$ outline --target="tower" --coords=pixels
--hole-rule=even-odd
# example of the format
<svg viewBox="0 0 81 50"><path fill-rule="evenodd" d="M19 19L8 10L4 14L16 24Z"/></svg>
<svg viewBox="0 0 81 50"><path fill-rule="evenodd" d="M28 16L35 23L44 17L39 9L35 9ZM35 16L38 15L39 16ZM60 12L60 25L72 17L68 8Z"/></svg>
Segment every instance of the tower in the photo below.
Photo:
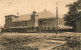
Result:
<svg viewBox="0 0 81 50"><path fill-rule="evenodd" d="M7 29L12 26L12 22L13 18L14 18L18 17L14 15L8 15L6 16L5 17L5 26L3 26Z"/></svg>
<svg viewBox="0 0 81 50"><path fill-rule="evenodd" d="M34 10L31 16L31 23L33 27L39 26L38 25L38 16L36 12Z"/></svg>

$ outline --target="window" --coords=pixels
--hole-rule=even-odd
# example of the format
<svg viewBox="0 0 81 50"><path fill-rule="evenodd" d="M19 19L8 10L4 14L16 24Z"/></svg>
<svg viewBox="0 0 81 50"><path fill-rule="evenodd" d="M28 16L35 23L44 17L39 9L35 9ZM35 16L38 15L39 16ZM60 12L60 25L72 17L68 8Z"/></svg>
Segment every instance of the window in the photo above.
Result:
<svg viewBox="0 0 81 50"><path fill-rule="evenodd" d="M42 21L43 26L44 25L47 25L47 21L45 20L46 21Z"/></svg>
<svg viewBox="0 0 81 50"><path fill-rule="evenodd" d="M50 27L48 27L48 30L50 30Z"/></svg>
<svg viewBox="0 0 81 50"><path fill-rule="evenodd" d="M27 21L25 21L25 25L27 25Z"/></svg>
<svg viewBox="0 0 81 50"><path fill-rule="evenodd" d="M32 30L34 30L34 27L32 27Z"/></svg>
<svg viewBox="0 0 81 50"><path fill-rule="evenodd" d="M19 23L20 27L22 24L20 21Z"/></svg>

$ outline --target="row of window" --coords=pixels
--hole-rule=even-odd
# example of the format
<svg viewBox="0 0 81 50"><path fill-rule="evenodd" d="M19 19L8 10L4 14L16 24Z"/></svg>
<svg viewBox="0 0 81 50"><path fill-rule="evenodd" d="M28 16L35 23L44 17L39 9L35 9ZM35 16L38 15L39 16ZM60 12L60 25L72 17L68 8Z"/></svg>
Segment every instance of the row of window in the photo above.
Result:
<svg viewBox="0 0 81 50"><path fill-rule="evenodd" d="M45 30L54 30L56 28L52 27L43 27L40 29Z"/></svg>
<svg viewBox="0 0 81 50"><path fill-rule="evenodd" d="M40 23L39 24L43 26L44 25L52 25L56 24L56 21L54 20L43 20L45 21L40 21ZM64 21L60 20L58 22L59 26L60 25L64 24Z"/></svg>
<svg viewBox="0 0 81 50"><path fill-rule="evenodd" d="M14 21L13 26L23 26L27 25L27 21L23 21L21 22L15 22Z"/></svg>
<svg viewBox="0 0 81 50"><path fill-rule="evenodd" d="M52 25L54 22L54 20L43 20L45 21L40 21L40 25Z"/></svg>

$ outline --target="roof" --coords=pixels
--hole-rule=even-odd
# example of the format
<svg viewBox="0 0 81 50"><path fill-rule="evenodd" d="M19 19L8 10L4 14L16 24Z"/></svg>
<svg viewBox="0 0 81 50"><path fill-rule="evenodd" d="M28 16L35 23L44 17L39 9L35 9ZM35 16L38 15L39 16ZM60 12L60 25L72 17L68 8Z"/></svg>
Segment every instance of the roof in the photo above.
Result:
<svg viewBox="0 0 81 50"><path fill-rule="evenodd" d="M23 15L21 15L18 17L13 19L13 21L24 21L22 20L26 21L31 19L31 15L27 14Z"/></svg>
<svg viewBox="0 0 81 50"><path fill-rule="evenodd" d="M55 17L55 16L52 12L48 11L45 11L37 13L40 19L41 18L46 18Z"/></svg>
<svg viewBox="0 0 81 50"><path fill-rule="evenodd" d="M7 15L4 17L11 16L9 17L13 16L17 16L15 15Z"/></svg>
<svg viewBox="0 0 81 50"><path fill-rule="evenodd" d="M40 20L40 18L44 18L55 17L55 16L52 12L48 11L45 11L41 12L37 13L37 14L39 18ZM31 14L24 14L26 15L21 15L17 18L14 18L13 21L21 21L30 20L31 18Z"/></svg>

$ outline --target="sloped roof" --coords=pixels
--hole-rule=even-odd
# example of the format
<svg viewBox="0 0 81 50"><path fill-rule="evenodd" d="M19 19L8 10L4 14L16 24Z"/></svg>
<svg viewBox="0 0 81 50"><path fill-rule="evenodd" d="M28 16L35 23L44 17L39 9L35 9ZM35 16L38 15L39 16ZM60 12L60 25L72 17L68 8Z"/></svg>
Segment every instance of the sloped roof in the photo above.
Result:
<svg viewBox="0 0 81 50"><path fill-rule="evenodd" d="M55 17L55 16L52 12L48 11L45 11L37 13L39 17L40 18L44 18Z"/></svg>
<svg viewBox="0 0 81 50"><path fill-rule="evenodd" d="M55 15L49 11L45 11L41 12L37 13L37 14L40 20L41 17L42 18L46 18L55 17ZM31 14L24 14L26 15L21 15L17 18L14 18L13 21L21 21L30 20L31 18Z"/></svg>
<svg viewBox="0 0 81 50"><path fill-rule="evenodd" d="M18 17L13 19L13 21L26 21L31 19L31 15L27 14L23 15L21 15Z"/></svg>

